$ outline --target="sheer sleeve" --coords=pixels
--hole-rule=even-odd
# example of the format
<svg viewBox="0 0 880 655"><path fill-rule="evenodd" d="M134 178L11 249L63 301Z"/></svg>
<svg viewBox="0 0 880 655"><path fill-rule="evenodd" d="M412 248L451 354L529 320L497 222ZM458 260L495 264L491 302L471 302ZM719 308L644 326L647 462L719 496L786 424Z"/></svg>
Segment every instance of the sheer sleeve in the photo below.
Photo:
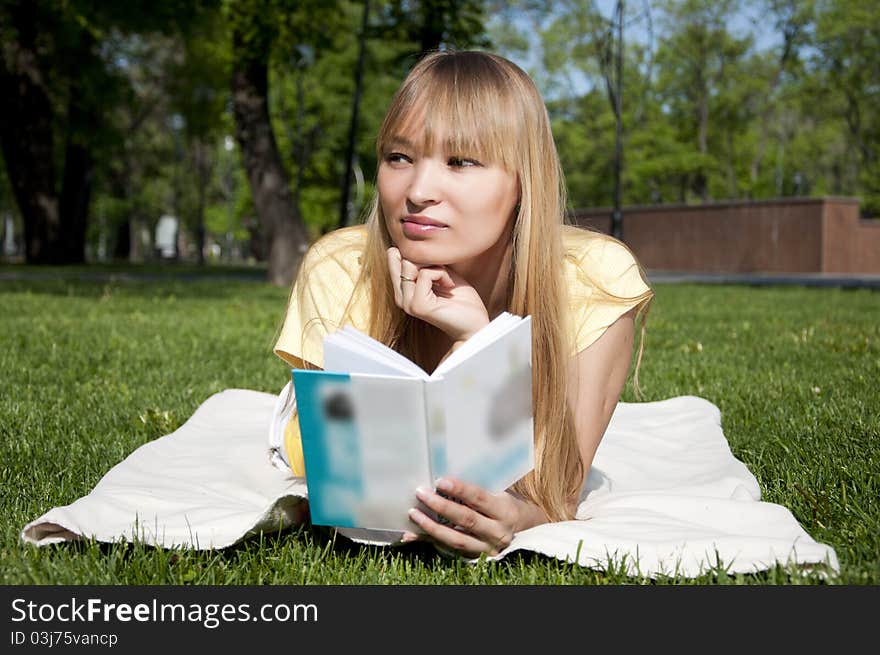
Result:
<svg viewBox="0 0 880 655"><path fill-rule="evenodd" d="M301 368L306 361L319 368L323 366L323 337L341 326L343 315L350 302L360 270L360 258L361 252L351 238L332 232L314 244L305 255L291 293L283 326L274 348L274 353L294 368ZM363 315L362 311L353 313L358 316Z"/></svg>
<svg viewBox="0 0 880 655"><path fill-rule="evenodd" d="M580 352L598 339L610 325L627 312L649 301L652 293L633 254L621 242L599 235L579 238L577 246L568 248L566 275L572 306L576 352Z"/></svg>

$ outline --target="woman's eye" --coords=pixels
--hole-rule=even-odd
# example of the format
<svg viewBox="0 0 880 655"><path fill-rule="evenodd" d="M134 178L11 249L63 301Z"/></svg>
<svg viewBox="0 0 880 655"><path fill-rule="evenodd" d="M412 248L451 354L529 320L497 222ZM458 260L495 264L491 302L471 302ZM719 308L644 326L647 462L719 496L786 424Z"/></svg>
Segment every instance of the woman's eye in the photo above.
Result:
<svg viewBox="0 0 880 655"><path fill-rule="evenodd" d="M387 154L385 158L388 163L408 163L412 160L408 156L402 153L398 152L392 152Z"/></svg>
<svg viewBox="0 0 880 655"><path fill-rule="evenodd" d="M480 162L476 160L462 157L450 157L448 161L448 165L452 167L464 167L481 166Z"/></svg>

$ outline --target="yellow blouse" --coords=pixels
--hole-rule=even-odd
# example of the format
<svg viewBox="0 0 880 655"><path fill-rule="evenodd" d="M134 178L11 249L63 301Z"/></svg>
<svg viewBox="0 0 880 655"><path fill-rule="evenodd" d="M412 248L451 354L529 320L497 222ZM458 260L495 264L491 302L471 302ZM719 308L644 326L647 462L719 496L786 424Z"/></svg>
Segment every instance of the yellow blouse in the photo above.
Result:
<svg viewBox="0 0 880 655"><path fill-rule="evenodd" d="M323 368L323 337L341 326L341 318L350 302L350 325L366 333L369 314L369 299L364 293L351 297L361 269L361 258L367 234L365 226L361 225L335 231L321 238L307 252L292 291L283 327L273 351L293 368L302 368L304 361ZM619 242L599 234L574 227L564 227L563 232L564 258L562 263L571 303L575 352L579 352L595 342L619 317L648 299L650 291L631 252ZM285 451L296 475L304 475L297 421L294 414L284 433Z"/></svg>
<svg viewBox="0 0 880 655"><path fill-rule="evenodd" d="M354 287L360 273L362 248L366 240L366 228L360 225L338 230L324 236L311 247L307 253L292 291L283 327L274 348L275 353L293 367L302 367L305 360L320 368L323 364L323 337L339 327L347 304L351 301L351 325L366 333L369 313L369 298L361 294L352 299ZM563 264L571 302L575 339L575 352L579 352L593 343L623 314L645 301L649 289L631 252L621 243L601 235L574 227L565 227L563 241L566 254Z"/></svg>

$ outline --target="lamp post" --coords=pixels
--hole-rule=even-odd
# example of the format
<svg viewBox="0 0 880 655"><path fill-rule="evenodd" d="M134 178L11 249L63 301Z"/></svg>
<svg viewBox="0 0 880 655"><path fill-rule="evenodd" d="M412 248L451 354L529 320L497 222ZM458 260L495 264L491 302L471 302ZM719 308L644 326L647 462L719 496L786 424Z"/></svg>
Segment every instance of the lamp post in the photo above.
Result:
<svg viewBox="0 0 880 655"><path fill-rule="evenodd" d="M173 113L169 119L169 125L171 129L174 141L176 163L178 170L178 174L172 188L172 211L175 222L175 226L173 242L173 259L178 260L180 256L180 243L181 201L181 192L179 179L182 179L184 154L183 149L183 133L186 123L184 117L179 113Z"/></svg>
<svg viewBox="0 0 880 655"><path fill-rule="evenodd" d="M612 236L618 239L623 240L623 220L621 204L622 186L621 180L623 152L622 146L623 136L622 113L623 43L623 26L624 0L619 0L616 4L616 21L617 33L615 57L615 65L616 71L615 80L614 107L616 131L615 136L614 181L614 205L611 218Z"/></svg>
<svg viewBox="0 0 880 655"><path fill-rule="evenodd" d="M227 231L225 236L226 248L226 258L229 263L233 259L234 225L234 190L233 157L232 152L235 146L234 140L232 136L226 135L224 139L225 163L225 169L223 179L224 193L226 197L228 218Z"/></svg>
<svg viewBox="0 0 880 655"><path fill-rule="evenodd" d="M344 227L350 224L352 209L350 198L350 190L353 173L355 156L355 146L363 71L369 15L369 0L364 0L358 59L356 67L355 80L355 88L345 164L344 178L341 195L339 227Z"/></svg>

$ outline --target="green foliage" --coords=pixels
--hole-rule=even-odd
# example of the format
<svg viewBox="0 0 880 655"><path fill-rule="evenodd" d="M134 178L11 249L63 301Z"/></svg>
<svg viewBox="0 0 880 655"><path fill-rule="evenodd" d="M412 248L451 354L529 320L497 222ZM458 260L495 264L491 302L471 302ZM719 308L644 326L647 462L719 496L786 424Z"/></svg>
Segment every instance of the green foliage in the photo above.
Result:
<svg viewBox="0 0 880 655"><path fill-rule="evenodd" d="M95 3L84 0L60 3L34 2L43 32L39 66L48 82L54 108L63 114L73 93L101 112L98 128L57 122L58 171L67 129L90 143L97 160L90 232L92 253L103 237L112 251L119 225L151 232L162 213L176 213L191 232L202 208L209 236L224 244L230 230L239 244L250 238L256 215L236 146L230 151L222 147L234 130L229 97L231 62L236 54L270 61L270 113L278 148L298 206L312 237L337 225L363 7L361 0L225 0L218 2ZM856 195L869 215L880 210L880 96L880 16L877 4L846 0L761 0L748 3L667 0L650 5L650 24L645 3L626 3L623 109L623 204L778 197L788 195ZM356 187L358 215L370 200L376 172L374 138L394 90L430 38L459 47L492 47L526 67L544 91L573 206L610 206L613 199L614 118L608 92L613 3L531 0L373 0L371 6L355 154L363 184ZM762 41L743 28L744 17L762 24ZM15 36L8 21L0 20L0 36L10 44ZM4 194L6 206L15 207L11 193Z"/></svg>
<svg viewBox="0 0 880 655"><path fill-rule="evenodd" d="M785 195L860 195L867 213L875 212L876 154L880 145L876 117L878 80L876 3L816 2L809 0L775 0L747 3L672 0L654 4L648 13L643 3L626 3L623 108L624 142L623 199L625 204L778 197ZM574 206L607 206L612 205L614 122L608 87L615 80L611 57L615 39L614 4L574 0L552 2L522 0L495 4L500 17L488 26L504 53L531 63L529 68L547 98L557 142L569 183L569 195ZM761 42L741 26L749 20L760 24ZM540 39L528 38L531 27Z"/></svg>
<svg viewBox="0 0 880 655"><path fill-rule="evenodd" d="M301 7L291 14L290 24L302 26L299 34L291 26L289 31L294 37L284 40L273 50L270 83L271 114L280 153L288 171L303 218L314 236L338 225L341 184L345 170L345 156L355 83L354 73L358 54L363 5L360 1L339 0L332 18L315 16L313 10ZM390 1L372 2L367 31L366 60L360 100L358 130L355 145L355 160L363 181L354 214L359 216L371 198L377 167L374 139L393 93L419 54L420 31L425 15L409 6L427 4ZM453 3L435 2L430 9L443 15L443 39L461 46L481 43L480 2ZM314 23L329 25L326 30L314 31Z"/></svg>
<svg viewBox="0 0 880 655"><path fill-rule="evenodd" d="M357 35L362 8L359 3L345 2L340 4L338 21L344 18L347 25L345 29L333 30L319 42L299 44L297 48L281 50L273 60L270 82L272 116L280 153L294 183L294 193L299 202L302 215L313 234L317 235L335 226L338 221L341 183L344 173L344 157L355 81L354 74L357 52ZM364 135L375 120L375 94L385 89L374 78L381 80L384 67L373 59L377 44L369 43L366 76L359 115ZM373 158L370 154L363 158L363 140L358 140L358 160L372 162Z"/></svg>
<svg viewBox="0 0 880 655"><path fill-rule="evenodd" d="M135 36L118 34L106 43L117 65L116 72L126 80L127 91L124 101L113 106L106 124L120 136L114 154L99 160L97 187L92 206L91 237L93 245L103 231L111 240L110 252L114 251L116 228L129 223L152 230L161 214L176 212L175 200L187 186L181 178L179 163L185 153L182 137L175 140L170 118L174 114L169 93L169 72L180 58L179 41L172 36L159 35Z"/></svg>
<svg viewBox="0 0 880 655"><path fill-rule="evenodd" d="M816 82L825 95L835 100L818 115L830 113L844 122L846 127L848 157L857 160L856 179L848 182L863 189L868 210L875 213L880 211L880 118L876 109L880 101L880 5L875 2L860 2L852 0L837 0L833 2L817 2L815 45L817 52L813 62L818 74Z"/></svg>

